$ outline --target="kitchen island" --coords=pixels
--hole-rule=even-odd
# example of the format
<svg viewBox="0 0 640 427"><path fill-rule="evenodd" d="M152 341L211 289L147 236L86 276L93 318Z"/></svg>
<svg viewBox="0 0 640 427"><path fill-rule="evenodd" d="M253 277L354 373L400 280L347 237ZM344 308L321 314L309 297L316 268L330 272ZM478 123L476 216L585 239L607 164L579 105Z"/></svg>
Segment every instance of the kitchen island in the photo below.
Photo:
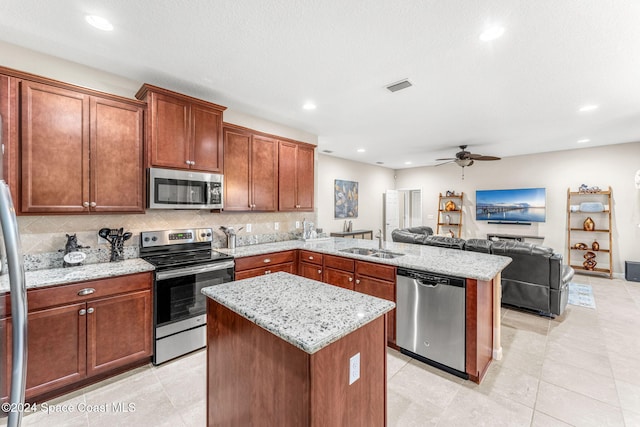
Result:
<svg viewBox="0 0 640 427"><path fill-rule="evenodd" d="M382 426L386 424L386 313L395 307L392 302L285 273L276 273L205 288L202 292L209 297L207 301L207 421L209 426L218 425L238 426L251 425L305 426L350 425Z"/></svg>

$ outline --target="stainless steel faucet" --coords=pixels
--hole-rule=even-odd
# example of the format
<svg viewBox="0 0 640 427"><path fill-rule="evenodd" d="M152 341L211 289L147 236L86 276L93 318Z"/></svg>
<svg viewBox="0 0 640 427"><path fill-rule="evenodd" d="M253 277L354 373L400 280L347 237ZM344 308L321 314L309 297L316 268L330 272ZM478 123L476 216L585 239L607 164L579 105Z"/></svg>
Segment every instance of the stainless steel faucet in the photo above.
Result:
<svg viewBox="0 0 640 427"><path fill-rule="evenodd" d="M379 249L383 249L383 238L381 229L379 229L377 235L375 236L378 240L379 245Z"/></svg>

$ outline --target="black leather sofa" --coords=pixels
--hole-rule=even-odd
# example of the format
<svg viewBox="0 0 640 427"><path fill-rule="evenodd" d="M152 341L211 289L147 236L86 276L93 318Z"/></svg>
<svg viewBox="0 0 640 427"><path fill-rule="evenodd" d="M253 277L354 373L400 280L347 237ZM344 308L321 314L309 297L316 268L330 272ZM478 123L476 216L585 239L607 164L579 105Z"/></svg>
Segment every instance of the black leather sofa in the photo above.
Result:
<svg viewBox="0 0 640 427"><path fill-rule="evenodd" d="M574 274L573 268L562 263L562 256L556 253L550 248L529 243L503 240L493 241L485 239L472 239L466 240L457 238L419 234L412 235L410 229L392 231L392 241L427 245L492 254L510 257L513 261L502 271L502 304L515 306L535 311L540 314L548 316L561 315L565 310L568 300L568 285Z"/></svg>

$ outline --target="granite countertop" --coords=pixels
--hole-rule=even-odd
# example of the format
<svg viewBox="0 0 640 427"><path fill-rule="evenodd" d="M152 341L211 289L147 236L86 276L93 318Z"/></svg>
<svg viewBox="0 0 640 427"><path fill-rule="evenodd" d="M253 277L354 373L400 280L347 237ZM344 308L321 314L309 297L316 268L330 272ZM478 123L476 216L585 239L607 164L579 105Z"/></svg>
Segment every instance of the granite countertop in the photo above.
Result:
<svg viewBox="0 0 640 427"><path fill-rule="evenodd" d="M154 266L139 258L115 262L90 264L76 267L47 269L43 270L29 271L25 273L26 287L29 289L57 285L124 275L150 271L154 271ZM0 293L9 291L9 278L7 273L0 277Z"/></svg>
<svg viewBox="0 0 640 427"><path fill-rule="evenodd" d="M482 253L414 244L385 242L383 246L384 250L405 254L393 259L381 259L374 257L341 252L341 249L356 247L372 249L378 249L378 241L358 239L331 238L315 242L295 240L264 244L244 246L233 249L215 249L230 254L237 258L288 250L300 249L372 262L425 271L433 273L486 281L491 280L511 262L511 258L507 257Z"/></svg>
<svg viewBox="0 0 640 427"><path fill-rule="evenodd" d="M391 310L396 306L393 302L282 272L231 282L202 289L202 293L238 314L309 354L314 353Z"/></svg>

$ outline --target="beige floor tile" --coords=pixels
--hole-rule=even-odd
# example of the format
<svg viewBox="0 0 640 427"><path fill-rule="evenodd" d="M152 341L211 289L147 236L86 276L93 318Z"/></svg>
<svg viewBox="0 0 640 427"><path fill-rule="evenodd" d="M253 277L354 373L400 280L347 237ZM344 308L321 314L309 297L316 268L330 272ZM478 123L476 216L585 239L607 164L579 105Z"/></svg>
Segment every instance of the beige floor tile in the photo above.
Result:
<svg viewBox="0 0 640 427"><path fill-rule="evenodd" d="M493 361L492 364L521 371L535 377L539 377L541 372L544 358L543 355L535 353L533 354L526 351L518 350L503 350L503 358L499 361Z"/></svg>
<svg viewBox="0 0 640 427"><path fill-rule="evenodd" d="M621 409L612 406L581 394L541 381L536 404L536 410L572 425L579 426L591 426L595 427L608 426L624 426L624 422Z"/></svg>
<svg viewBox="0 0 640 427"><path fill-rule="evenodd" d="M613 373L615 379L627 382L635 385L640 386L640 359L637 354L621 354L617 352L611 352L609 356Z"/></svg>
<svg viewBox="0 0 640 427"><path fill-rule="evenodd" d="M626 427L639 427L640 425L640 412L635 412L627 410L623 410L623 413Z"/></svg>
<svg viewBox="0 0 640 427"><path fill-rule="evenodd" d="M88 414L84 409L85 400L83 392L80 390L46 402L36 404L37 411L32 412L28 415L23 417L23 426L53 426L57 425L84 426L88 426Z"/></svg>
<svg viewBox="0 0 640 427"><path fill-rule="evenodd" d="M551 362L569 363L574 366L585 370L585 371L607 376L613 376L611 364L607 355L593 353L574 347L568 343L555 341L548 343L544 360L545 364L548 360Z"/></svg>
<svg viewBox="0 0 640 427"><path fill-rule="evenodd" d="M534 412L533 420L530 427L572 427L571 425L552 417L538 411Z"/></svg>
<svg viewBox="0 0 640 427"><path fill-rule="evenodd" d="M499 396L485 396L471 390L463 389L454 397L454 399L441 416L442 421L439 425L450 427L487 426L497 427L504 426L529 426L531 422L533 414L533 410L512 400L503 398Z"/></svg>
<svg viewBox="0 0 640 427"><path fill-rule="evenodd" d="M522 331L527 331L534 332L542 336L546 336L548 332L550 321L548 318L527 312L510 309L505 314L501 322L504 327L512 327Z"/></svg>
<svg viewBox="0 0 640 427"><path fill-rule="evenodd" d="M416 398L412 399L398 393L389 388L387 395L388 406L387 415L388 427L418 427L437 426L444 409L426 402L420 401Z"/></svg>
<svg viewBox="0 0 640 427"><path fill-rule="evenodd" d="M387 349L387 379L390 379L412 359L408 356L403 354L393 349Z"/></svg>
<svg viewBox="0 0 640 427"><path fill-rule="evenodd" d="M463 385L473 391L491 397L500 397L512 400L530 408L534 408L538 389L538 378L522 371L503 366L496 364L492 364L480 385L467 381Z"/></svg>
<svg viewBox="0 0 640 427"><path fill-rule="evenodd" d="M597 374L592 372L588 374L581 368L571 365L571 360L566 363L555 360L546 359L543 365L541 380L595 399L613 406L619 407L620 403L618 399L618 395L614 379L610 376Z"/></svg>
<svg viewBox="0 0 640 427"><path fill-rule="evenodd" d="M620 380L615 381L617 389L620 405L623 410L627 410L634 411L640 413L640 385L631 384L627 382Z"/></svg>
<svg viewBox="0 0 640 427"><path fill-rule="evenodd" d="M180 415L184 424L188 427L206 427L206 399L199 403L195 403L189 407L185 409L178 409Z"/></svg>
<svg viewBox="0 0 640 427"><path fill-rule="evenodd" d="M541 358L544 354L547 340L547 336L531 331L518 329L510 326L503 326L501 333L501 343L503 347L503 351L515 350L524 351L531 354L538 354Z"/></svg>

